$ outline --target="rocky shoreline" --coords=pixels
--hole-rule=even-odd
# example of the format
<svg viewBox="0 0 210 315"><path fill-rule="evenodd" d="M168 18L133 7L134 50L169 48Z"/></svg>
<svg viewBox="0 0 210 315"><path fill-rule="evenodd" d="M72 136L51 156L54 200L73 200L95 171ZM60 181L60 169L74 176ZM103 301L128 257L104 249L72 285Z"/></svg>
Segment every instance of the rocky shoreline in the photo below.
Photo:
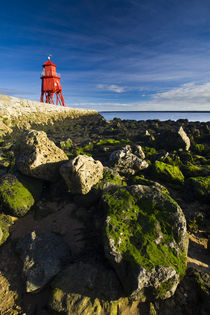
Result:
<svg viewBox="0 0 210 315"><path fill-rule="evenodd" d="M29 315L66 314L200 314L209 314L210 278L210 232L209 228L210 218L210 123L191 122L184 120L162 122L158 120L139 121L115 119L109 122L94 112L76 117L58 119L48 128L46 123L35 124L30 121L25 128L20 124L17 129L16 123L8 125L10 132L2 132L0 142L0 197L1 203L0 226L0 306L1 314L25 314Z"/></svg>

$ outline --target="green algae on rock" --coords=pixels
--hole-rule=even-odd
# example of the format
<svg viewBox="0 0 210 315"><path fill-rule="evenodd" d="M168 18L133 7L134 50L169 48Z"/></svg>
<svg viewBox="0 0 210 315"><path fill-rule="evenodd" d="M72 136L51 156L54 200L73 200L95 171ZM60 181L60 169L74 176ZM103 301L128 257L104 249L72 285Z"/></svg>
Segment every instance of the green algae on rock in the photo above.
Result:
<svg viewBox="0 0 210 315"><path fill-rule="evenodd" d="M178 166L172 165L159 161L155 161L154 166L154 173L155 177L165 180L169 182L181 184L184 182L184 176L180 170Z"/></svg>
<svg viewBox="0 0 210 315"><path fill-rule="evenodd" d="M119 140L113 139L103 139L105 140L101 140L96 143L97 146L106 145L120 145L118 146L122 145L129 144L132 142L128 139L123 139Z"/></svg>
<svg viewBox="0 0 210 315"><path fill-rule="evenodd" d="M2 214L0 214L0 245L1 245L6 241L9 236L9 227L12 223L12 221L10 217L10 216Z"/></svg>
<svg viewBox="0 0 210 315"><path fill-rule="evenodd" d="M201 177L193 177L189 178L186 182L186 188L187 186L189 191L189 186L194 197L199 199L200 200L205 202L210 200L210 176L203 177L199 176Z"/></svg>
<svg viewBox="0 0 210 315"><path fill-rule="evenodd" d="M143 150L145 154L146 159L150 159L149 160L157 155L157 152L155 148L151 147L150 147L144 146L146 147L142 147Z"/></svg>
<svg viewBox="0 0 210 315"><path fill-rule="evenodd" d="M26 187L24 187L22 183L18 180L16 176L11 174L3 175L0 179L0 198L2 206L2 210L7 210L10 214L14 216L21 217L25 215L30 209L34 204L34 199L32 195Z"/></svg>
<svg viewBox="0 0 210 315"><path fill-rule="evenodd" d="M193 163L188 162L182 167L182 171L186 177L193 177L202 176L206 176L210 175L210 167L209 169L208 165L197 165Z"/></svg>
<svg viewBox="0 0 210 315"><path fill-rule="evenodd" d="M98 184L99 188L102 188L105 183L110 183L118 185L127 186L126 182L123 179L117 172L115 172L111 169L107 167L105 169L104 167L103 177Z"/></svg>
<svg viewBox="0 0 210 315"><path fill-rule="evenodd" d="M102 197L102 201L107 213L106 221L104 229L104 242L105 254L115 269L127 294L129 294L135 299L146 297L154 297L167 298L173 295L179 281L180 276L184 276L186 265L186 257L188 246L188 239L186 229L186 222L181 209L175 201L158 187L152 186L135 185L128 187L120 187L114 186L110 187L110 191L106 190Z"/></svg>

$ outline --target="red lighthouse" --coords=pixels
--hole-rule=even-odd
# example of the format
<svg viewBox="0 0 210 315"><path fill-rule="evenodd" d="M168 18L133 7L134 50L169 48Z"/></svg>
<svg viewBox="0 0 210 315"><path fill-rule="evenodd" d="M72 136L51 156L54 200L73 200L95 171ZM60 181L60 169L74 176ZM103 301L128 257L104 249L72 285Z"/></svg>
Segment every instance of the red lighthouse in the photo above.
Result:
<svg viewBox="0 0 210 315"><path fill-rule="evenodd" d="M63 106L66 106L64 101L60 80L60 74L56 73L56 65L50 61L50 57L48 57L48 61L43 64L43 71L41 75L42 82L41 95L40 102L44 102L54 104L53 98L55 93L56 95L56 103L58 106L58 103Z"/></svg>

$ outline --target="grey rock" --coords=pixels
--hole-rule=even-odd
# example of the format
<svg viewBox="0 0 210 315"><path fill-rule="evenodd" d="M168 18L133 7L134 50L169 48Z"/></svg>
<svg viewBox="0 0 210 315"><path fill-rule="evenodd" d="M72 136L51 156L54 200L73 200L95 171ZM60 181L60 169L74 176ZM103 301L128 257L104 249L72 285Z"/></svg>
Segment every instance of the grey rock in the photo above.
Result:
<svg viewBox="0 0 210 315"><path fill-rule="evenodd" d="M93 159L93 158L86 155L78 155L77 157L62 165L60 169L60 172L67 185L70 192L74 193L83 194L87 194L91 189L95 185L96 185L103 176L103 166L101 162Z"/></svg>
<svg viewBox="0 0 210 315"><path fill-rule="evenodd" d="M18 144L16 148L17 156L17 168L22 174L45 180L52 181L56 181L59 175L59 168L64 161L68 160L67 155L50 140L48 139L47 134L43 131L39 131L31 130L23 135Z"/></svg>
<svg viewBox="0 0 210 315"><path fill-rule="evenodd" d="M130 147L132 146L128 145L126 146L120 150L114 151L110 156L110 161L113 166L114 166L115 170L123 174L127 175L131 174L135 174L136 171L142 170L148 167L148 163L144 160L145 156L140 146Z"/></svg>
<svg viewBox="0 0 210 315"><path fill-rule="evenodd" d="M16 250L20 257L23 262L23 274L26 279L26 292L35 292L43 287L50 280L62 269L64 265L70 261L71 257L69 248L63 240L59 237L52 233L38 234L34 231L32 233L28 234L17 242Z"/></svg>
<svg viewBox="0 0 210 315"><path fill-rule="evenodd" d="M169 282L167 281L172 281L173 285L171 286L167 292L165 292L163 296L159 293L156 294L156 298L160 298L164 299L169 298L174 294L176 289L179 282L179 277L176 272L173 268L169 266L169 267L158 266L149 271L142 267L139 267L138 280L137 278L138 283L138 287L137 291L132 293L131 298L133 295L134 299L138 299L139 292L144 289L145 291L145 288L153 288L153 290L155 290L159 288L161 283L162 284Z"/></svg>

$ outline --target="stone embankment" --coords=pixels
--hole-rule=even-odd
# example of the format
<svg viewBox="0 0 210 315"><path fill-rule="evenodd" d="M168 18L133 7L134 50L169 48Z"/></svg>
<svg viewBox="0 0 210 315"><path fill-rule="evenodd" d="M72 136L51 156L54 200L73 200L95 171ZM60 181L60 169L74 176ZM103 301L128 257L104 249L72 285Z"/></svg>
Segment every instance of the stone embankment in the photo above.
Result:
<svg viewBox="0 0 210 315"><path fill-rule="evenodd" d="M63 107L51 104L42 103L25 99L17 98L9 96L4 95L0 95L0 138L10 135L19 135L21 131L26 130L32 129L41 130L55 134L62 130L62 133L68 132L68 127L72 120L76 121L96 119L102 117L94 110L78 109L66 107Z"/></svg>

